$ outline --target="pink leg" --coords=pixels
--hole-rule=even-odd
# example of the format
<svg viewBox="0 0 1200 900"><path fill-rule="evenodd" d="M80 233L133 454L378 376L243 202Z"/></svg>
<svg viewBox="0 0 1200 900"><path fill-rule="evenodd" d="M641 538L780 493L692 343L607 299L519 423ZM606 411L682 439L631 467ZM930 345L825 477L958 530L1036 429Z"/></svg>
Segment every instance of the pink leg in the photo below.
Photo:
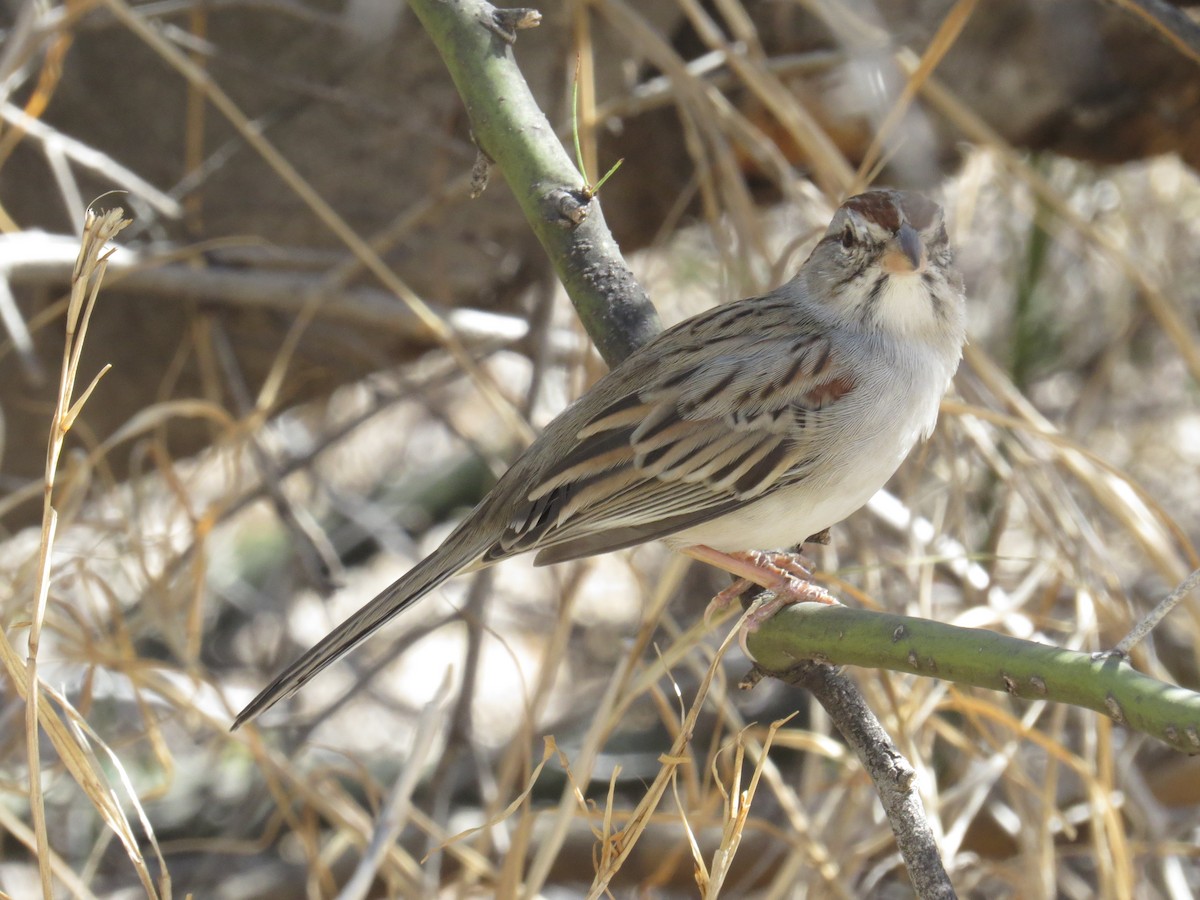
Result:
<svg viewBox="0 0 1200 900"><path fill-rule="evenodd" d="M747 627L751 632L782 607L801 602L820 602L835 605L838 601L821 588L811 582L812 573L790 554L753 551L725 553L703 545L695 545L679 549L682 553L735 575L739 580L718 594L709 605L705 615L706 619L726 608L753 583L775 593L774 599L756 609L747 620Z"/></svg>
<svg viewBox="0 0 1200 900"><path fill-rule="evenodd" d="M745 578L737 578L726 588L714 596L706 608L704 615L704 620L706 624L716 615L728 608L751 587L753 583Z"/></svg>

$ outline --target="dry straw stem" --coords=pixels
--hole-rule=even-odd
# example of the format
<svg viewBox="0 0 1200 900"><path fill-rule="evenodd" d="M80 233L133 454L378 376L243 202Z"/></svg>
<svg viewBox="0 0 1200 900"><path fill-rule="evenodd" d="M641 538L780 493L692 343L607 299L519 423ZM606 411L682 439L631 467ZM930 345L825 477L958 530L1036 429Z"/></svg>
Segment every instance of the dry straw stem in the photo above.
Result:
<svg viewBox="0 0 1200 900"><path fill-rule="evenodd" d="M48 689L39 680L37 666L41 634L48 597L57 514L54 504L55 476L66 435L107 368L102 369L76 399L75 386L89 322L106 266L105 244L129 223L120 208L101 214L86 212L81 245L74 269L66 316L66 332L58 393L48 441L44 481L43 517L34 595L30 607L28 647L24 666L6 636L0 636L0 651L6 671L26 704L25 732L29 778L29 801L43 896L54 897L53 867L54 857L46 827L41 766L40 731L44 729L62 763L89 798L104 821L122 843L148 896L159 896L129 822L92 749L92 743L104 747L63 697L52 694L61 708L69 713L66 722L53 708L41 702ZM153 844L153 834L143 815L143 826ZM116 763L116 756L104 748L110 760ZM136 795L129 789L129 798L137 805ZM119 763L117 769L128 787ZM164 886L169 891L164 868Z"/></svg>
<svg viewBox="0 0 1200 900"><path fill-rule="evenodd" d="M941 412L989 423L1051 450L1067 472L1071 473L1139 544L1166 580L1177 580L1188 565L1196 565L1200 559L1188 535L1163 507L1134 479L1057 429L1024 398L991 360L968 346L966 356L985 386L999 390L998 399L1013 406L1014 414L1004 414L983 406L949 399L943 401ZM966 549L958 547L959 555Z"/></svg>
<svg viewBox="0 0 1200 900"><path fill-rule="evenodd" d="M59 156L86 170L93 172L120 188L128 191L168 218L177 218L183 213L179 203L155 187L143 178L107 155L65 134L8 102L2 102L0 106L0 119L13 126L4 137L11 141L27 136L40 143L49 161ZM0 149L0 162L5 154Z"/></svg>
<svg viewBox="0 0 1200 900"><path fill-rule="evenodd" d="M1153 609L1142 618L1135 626L1114 648L1115 653L1125 656L1151 633L1156 626L1200 583L1200 568L1193 571L1190 575Z"/></svg>
<svg viewBox="0 0 1200 900"><path fill-rule="evenodd" d="M713 780L724 800L722 835L719 847L715 850L711 867L706 867L697 842L687 821L685 808L678 796L677 785L674 778L672 784L695 861L697 881L701 889L701 896L709 900L717 897L729 873L746 825L750 808L767 763L767 753L778 731L794 717L794 713L771 724L762 745L748 786L742 791L741 782L747 748L746 729L739 731L735 744L735 758L730 768L732 782L728 788L723 784L714 757L712 768Z"/></svg>
<svg viewBox="0 0 1200 900"><path fill-rule="evenodd" d="M1135 485L1132 479L1086 450L1063 438L1052 424L1014 385L1004 372L978 348L969 345L964 351L964 358L983 384L1005 405L1011 408L1017 419L1013 433L1052 447L1063 467L1091 491L1098 503L1112 515L1134 539L1167 581L1178 583L1197 563L1197 552L1186 535L1164 510ZM997 419L995 412L972 411L981 417ZM1015 423L1002 421L1007 426Z"/></svg>
<svg viewBox="0 0 1200 900"><path fill-rule="evenodd" d="M626 825L602 846L596 875L587 896L589 900L595 900L609 892L609 885L649 824L668 785L674 784L679 767L692 762L687 750L695 730L697 719L704 706L709 689L719 669L724 654L732 644L749 614L748 610L729 632L715 653L697 689L691 706L684 718L671 748L660 757L661 766L653 782L649 785Z"/></svg>
<svg viewBox="0 0 1200 900"><path fill-rule="evenodd" d="M1075 212L1065 198L1041 175L991 126L932 75L929 61L936 53L942 56L949 46L934 42L921 58L905 46L895 50L896 63L909 79L909 89L916 87L929 105L960 131L965 138L980 146L992 149L1010 170L1050 207L1061 220L1085 237L1117 265L1137 286L1149 308L1187 365L1193 378L1200 380L1200 340L1175 306L1163 293L1153 278L1126 248ZM827 5L813 0L816 9L860 40L885 48L893 44L892 36L884 29L866 20L847 4ZM939 32L940 39L956 34L961 30L960 14L969 14L972 3L963 0L950 11ZM1133 0L1113 0L1124 6L1137 7ZM1161 9L1161 4L1146 4ZM1194 25L1188 35L1196 32Z"/></svg>
<svg viewBox="0 0 1200 900"><path fill-rule="evenodd" d="M52 873L60 882L70 896L84 900L96 900L96 896L62 858L60 854L51 849L50 862ZM37 839L27 824L12 811L8 805L0 803L0 829L8 833L32 855L37 854Z"/></svg>
<svg viewBox="0 0 1200 900"><path fill-rule="evenodd" d="M760 62L766 57L752 22L739 3L723 0L718 5L727 25L742 45L736 50L726 42L722 29L696 0L680 0L680 4L701 39L711 48L724 51L726 62L758 100L764 104L787 134L804 152L812 168L815 181L827 196L841 196L851 189L855 179L853 170L843 155L809 112L779 78Z"/></svg>
<svg viewBox="0 0 1200 900"><path fill-rule="evenodd" d="M1177 50L1200 64L1200 24L1190 17L1187 11L1162 0L1108 0L1113 4L1122 8L1146 22Z"/></svg>
<svg viewBox="0 0 1200 900"><path fill-rule="evenodd" d="M443 723L445 708L449 698L451 670L448 669L433 698L422 711L403 772L383 804L374 833L354 873L339 893L339 900L362 900L367 896L387 851L397 840L408 821L412 805L412 796L424 767L433 749L439 728Z"/></svg>
<svg viewBox="0 0 1200 900"><path fill-rule="evenodd" d="M609 680L594 709L592 724L583 737L573 766L576 783L588 783L607 737L616 729L629 704L640 694L636 677L639 673L639 661L650 644L656 622L663 613L682 572L682 561L675 561L675 565L661 581L645 612L643 624ZM564 789L548 831L544 833L525 875L524 896L536 897L546 882L567 837L569 828L577 812L577 794L574 784L568 784Z"/></svg>
<svg viewBox="0 0 1200 900"><path fill-rule="evenodd" d="M922 93L928 102L960 130L967 139L993 150L1010 170L1053 210L1056 216L1087 239L1110 259L1137 285L1142 297L1196 380L1200 380L1200 340L1170 299L1165 296L1152 276L1126 248L1075 212L1065 198L986 122L936 79L930 76L922 85ZM920 63L912 52L902 48L897 54L898 63L911 75L918 71Z"/></svg>
<svg viewBox="0 0 1200 900"><path fill-rule="evenodd" d="M394 293L369 286L344 287L341 266L333 277L299 267L282 267L272 257L289 258L286 249L267 257L271 267L237 263L226 265L206 263L206 256L219 255L220 241L146 254L122 247L108 262L107 284L127 292L183 302L196 300L248 310L263 309L298 317L315 303L317 320L341 322L367 329L382 330L416 340L428 336L427 329L413 311L396 306ZM77 238L33 232L0 235L0 274L14 285L51 286L71 279L78 242ZM430 309L456 331L460 338L473 344L520 339L528 333L528 324L520 317L465 307L446 308L430 303ZM27 324L33 333L61 316L64 305L53 304Z"/></svg>
<svg viewBox="0 0 1200 900"><path fill-rule="evenodd" d="M902 120L921 88L956 41L969 20L978 0L959 0L946 15L921 58L917 68L912 71L900 95L892 105L873 136L860 164L855 184L865 187L872 180L867 176L881 159L882 151L892 133Z"/></svg>
<svg viewBox="0 0 1200 900"><path fill-rule="evenodd" d="M925 816L917 789L917 773L895 746L851 679L827 664L801 663L780 677L810 691L826 709L843 711L835 721L847 743L853 750L869 775L893 831L909 877L918 897L949 900L957 895L942 862L939 844Z"/></svg>
<svg viewBox="0 0 1200 900"><path fill-rule="evenodd" d="M693 169L696 187L725 271L744 272L749 249L764 261L772 258L762 231L761 217L747 185L736 151L742 150L771 175L785 198L812 201L812 188L796 173L776 143L735 106L710 80L699 78L687 60L624 0L600 0L595 7L630 44L634 52L664 72L671 88ZM796 103L779 95L780 74L756 59L755 64L767 73L754 79L757 91L771 96L775 108L789 112L788 128L794 140L813 154L814 167L822 169L836 186L835 195L849 186L854 172L831 141L811 132L808 114ZM732 68L731 58L742 52L741 46L723 41L718 28L703 28L715 57ZM692 199L689 192L681 196L678 212ZM692 7L692 13L707 21L705 13ZM738 68L751 68L744 60Z"/></svg>
<svg viewBox="0 0 1200 900"><path fill-rule="evenodd" d="M122 0L103 0L106 6L122 24L149 46L186 79L189 85L201 90L212 104L314 214L362 263L384 286L409 307L436 340L440 342L462 367L483 396L507 424L514 435L526 441L532 439L532 429L498 388L493 379L481 370L453 330L390 268L374 250L303 177L295 167L262 133L224 91L198 66ZM309 300L311 311L297 319L297 329L306 327L316 311L317 300Z"/></svg>
<svg viewBox="0 0 1200 900"><path fill-rule="evenodd" d="M598 105L594 115L597 121L626 118L676 103L678 98L671 80L665 76L654 76L638 83L625 94L607 98ZM826 73L844 61L844 54L835 50L814 50L805 52L770 57L761 61L764 68L773 74L782 77L814 76ZM726 90L735 87L740 83L736 77L725 65L726 52L714 51L686 61L684 67L688 77L702 81L711 88Z"/></svg>

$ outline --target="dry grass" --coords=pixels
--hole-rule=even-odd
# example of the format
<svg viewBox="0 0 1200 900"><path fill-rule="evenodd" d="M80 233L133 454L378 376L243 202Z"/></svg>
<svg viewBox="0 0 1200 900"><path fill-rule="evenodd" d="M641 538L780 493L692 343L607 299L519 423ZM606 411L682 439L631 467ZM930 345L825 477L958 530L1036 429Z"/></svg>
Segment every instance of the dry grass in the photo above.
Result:
<svg viewBox="0 0 1200 900"><path fill-rule="evenodd" d="M299 896L663 896L884 896L905 880L869 780L807 699L775 683L737 691L747 662L727 646L733 621L707 626L699 613L719 582L655 547L541 571L520 560L453 582L261 724L230 735L231 716L276 668L436 545L486 463L498 468L529 420L542 423L596 373L561 303L544 324L548 353L496 352L463 366L467 351L440 325L445 351L340 392L329 404L275 415L289 368L285 345L273 376L237 410L207 400L165 401L68 463L56 489L57 530L20 533L0 548L6 696L0 827L10 838L0 884L9 895L260 897ZM975 143L961 172L942 189L972 297L972 346L933 442L917 452L890 486L916 521L901 528L867 512L842 525L817 562L846 601L996 629L1081 650L1106 649L1198 562L1192 538L1200 533L1196 313L1200 303L1200 180L1169 158L1101 172L1057 159L1029 160L1004 144L907 50L895 62L916 93ZM1186 896L1197 891L1197 764L1091 713L886 673L856 672L859 685L910 763L950 872L962 896ZM752 25L726 0L719 29L699 2L680 4L711 51L730 54L724 33L740 41L722 81L698 76L629 3L602 0L596 17L668 77L708 223L678 233L633 261L668 320L777 281L795 266L856 171L763 57ZM1194 687L1200 674L1200 606L1187 600L1133 656L1140 670ZM205 416L220 427L219 445L197 459L174 464L142 438L175 415ZM428 312L380 263L371 240L353 234L321 200L322 220L392 291ZM155 46L256 145L266 141L171 44ZM774 130L810 155L814 179L797 174L760 122L742 113L747 95L767 110ZM344 558L383 548L332 591L319 564L323 541ZM747 158L793 203L766 212L756 206L742 176ZM105 456L144 453L147 476L133 484L106 485ZM296 192L310 199L302 178L269 145L258 148ZM608 101L582 89L585 144ZM106 2L115 17L150 41L153 33L120 0ZM870 40L869 27L844 13L839 27ZM574 33L590 61L589 27ZM28 661L10 642L29 635ZM279 511L311 517L315 532Z"/></svg>

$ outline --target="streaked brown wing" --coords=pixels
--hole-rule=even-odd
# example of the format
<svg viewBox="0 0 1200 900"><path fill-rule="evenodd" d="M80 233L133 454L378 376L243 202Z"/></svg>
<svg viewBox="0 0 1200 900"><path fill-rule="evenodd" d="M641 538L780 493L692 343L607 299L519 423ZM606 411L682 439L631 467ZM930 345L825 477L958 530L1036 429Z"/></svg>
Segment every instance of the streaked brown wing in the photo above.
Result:
<svg viewBox="0 0 1200 900"><path fill-rule="evenodd" d="M537 548L537 564L557 562L658 539L719 516L807 476L819 454L814 446L838 412L839 401L853 392L854 382L827 339L813 336L813 328L788 320L777 326L725 334L730 319L746 312L745 301L721 308L669 337L677 344L672 353L659 355L659 369L619 374L629 389L618 391L575 432L575 444L539 476L533 488L518 502L500 539L484 557L489 561ZM796 316L793 305L781 301L764 307L778 317ZM766 300L759 298L753 310L761 317Z"/></svg>

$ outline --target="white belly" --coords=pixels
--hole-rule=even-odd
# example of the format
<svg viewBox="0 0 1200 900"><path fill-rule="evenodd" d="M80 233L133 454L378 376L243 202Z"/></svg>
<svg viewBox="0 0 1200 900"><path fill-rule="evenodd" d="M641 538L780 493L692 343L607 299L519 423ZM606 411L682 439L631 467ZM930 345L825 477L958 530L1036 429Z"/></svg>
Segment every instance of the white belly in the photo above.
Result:
<svg viewBox="0 0 1200 900"><path fill-rule="evenodd" d="M919 389L905 378L874 394L875 398L868 409L857 410L852 417L862 425L857 433L841 435L826 452L826 459L809 477L786 489L779 490L726 515L670 536L665 543L676 548L700 544L725 552L789 548L839 522L864 505L889 480L916 442L934 426L940 393Z"/></svg>
<svg viewBox="0 0 1200 900"><path fill-rule="evenodd" d="M844 489L835 492L823 491L821 497L814 498L807 492L792 491L776 493L723 517L671 536L665 540L670 546L679 547L701 544L726 552L790 548L842 520L865 504L882 485L873 480L869 484L865 481L857 485L845 485Z"/></svg>

